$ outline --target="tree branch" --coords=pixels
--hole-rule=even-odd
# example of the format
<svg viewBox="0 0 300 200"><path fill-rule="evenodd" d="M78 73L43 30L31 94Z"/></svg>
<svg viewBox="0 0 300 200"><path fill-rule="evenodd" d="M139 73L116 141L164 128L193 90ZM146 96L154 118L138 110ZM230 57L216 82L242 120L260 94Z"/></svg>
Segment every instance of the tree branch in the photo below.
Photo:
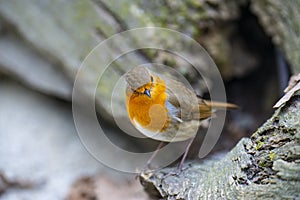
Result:
<svg viewBox="0 0 300 200"><path fill-rule="evenodd" d="M166 175L171 171L177 170L173 168L163 169L154 173L148 172L141 174L140 179L146 191L152 196L168 199L254 199L258 197L262 199L272 199L270 198L288 199L299 198L300 182L300 96L295 94L291 99L276 110L272 117L263 125L250 138L243 138L222 160L212 160L201 163L190 164L178 175Z"/></svg>

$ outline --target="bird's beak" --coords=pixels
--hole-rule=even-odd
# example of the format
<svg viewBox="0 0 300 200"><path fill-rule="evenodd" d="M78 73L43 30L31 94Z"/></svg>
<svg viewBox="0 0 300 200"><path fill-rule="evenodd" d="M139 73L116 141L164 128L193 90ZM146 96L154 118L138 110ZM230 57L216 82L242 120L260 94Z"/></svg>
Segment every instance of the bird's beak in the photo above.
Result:
<svg viewBox="0 0 300 200"><path fill-rule="evenodd" d="M146 89L144 92L144 94L146 94L150 99L151 97L150 90Z"/></svg>

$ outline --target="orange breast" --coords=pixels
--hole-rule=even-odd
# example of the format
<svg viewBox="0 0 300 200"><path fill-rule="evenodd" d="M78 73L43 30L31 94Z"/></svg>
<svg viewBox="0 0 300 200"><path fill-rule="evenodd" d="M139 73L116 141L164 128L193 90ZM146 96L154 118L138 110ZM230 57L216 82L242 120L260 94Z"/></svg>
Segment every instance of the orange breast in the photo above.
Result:
<svg viewBox="0 0 300 200"><path fill-rule="evenodd" d="M128 91L126 95L126 101L127 111L130 118L134 125L134 122L139 123L142 127L154 132L160 131L168 125L169 121L168 111L165 105L166 99L167 99L166 88L165 82L157 77L154 77L154 82L152 86L151 93L151 98L146 95L138 94Z"/></svg>

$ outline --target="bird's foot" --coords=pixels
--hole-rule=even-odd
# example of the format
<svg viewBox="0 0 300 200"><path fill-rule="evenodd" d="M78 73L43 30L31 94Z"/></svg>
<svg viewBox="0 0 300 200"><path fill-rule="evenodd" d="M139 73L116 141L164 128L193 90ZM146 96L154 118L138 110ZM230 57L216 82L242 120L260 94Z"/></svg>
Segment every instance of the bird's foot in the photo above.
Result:
<svg viewBox="0 0 300 200"><path fill-rule="evenodd" d="M141 175L145 174L149 174L154 172L156 170L155 168L150 165L152 164L148 164L146 165L142 168L137 170L138 171L136 177L134 178L138 179Z"/></svg>

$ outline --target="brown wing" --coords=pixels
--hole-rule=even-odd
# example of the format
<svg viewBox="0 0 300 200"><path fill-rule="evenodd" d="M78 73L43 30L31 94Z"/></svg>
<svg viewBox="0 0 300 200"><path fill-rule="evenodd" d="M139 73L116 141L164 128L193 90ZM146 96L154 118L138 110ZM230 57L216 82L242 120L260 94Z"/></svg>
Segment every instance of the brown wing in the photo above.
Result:
<svg viewBox="0 0 300 200"><path fill-rule="evenodd" d="M198 99L194 91L185 86L184 84L178 81L174 80L167 79L166 83L167 87L168 98L167 101L171 104L178 110L178 114L177 117L184 121L189 121L195 119L199 119L199 114Z"/></svg>
<svg viewBox="0 0 300 200"><path fill-rule="evenodd" d="M178 111L177 117L184 121L197 120L203 120L211 117L214 111L218 109L235 109L239 107L233 104L220 102L212 101L205 100L200 97L196 95L194 91L188 88L182 83L175 80L167 80L167 84L168 102L174 106Z"/></svg>

